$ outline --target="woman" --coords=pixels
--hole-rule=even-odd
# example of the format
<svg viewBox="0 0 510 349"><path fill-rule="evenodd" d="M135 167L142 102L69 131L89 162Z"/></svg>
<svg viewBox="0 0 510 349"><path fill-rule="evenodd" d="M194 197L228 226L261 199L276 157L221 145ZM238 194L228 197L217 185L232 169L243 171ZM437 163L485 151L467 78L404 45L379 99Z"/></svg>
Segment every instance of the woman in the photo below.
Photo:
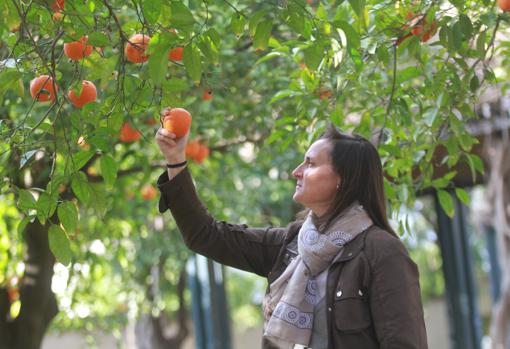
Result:
<svg viewBox="0 0 510 349"><path fill-rule="evenodd" d="M293 199L306 207L299 218L284 228L251 228L215 220L199 200L185 161L185 147L188 135L179 139L164 129L157 131L156 140L169 165L168 171L159 177L158 186L161 192L160 212L170 209L188 247L194 251L226 265L255 273L268 278L268 286L263 303L265 321L264 326L263 348L363 349L380 348L422 349L427 347L417 267L387 221L381 162L375 146L362 137L343 134L330 125L325 133L309 147L303 162L292 173L297 182Z"/></svg>

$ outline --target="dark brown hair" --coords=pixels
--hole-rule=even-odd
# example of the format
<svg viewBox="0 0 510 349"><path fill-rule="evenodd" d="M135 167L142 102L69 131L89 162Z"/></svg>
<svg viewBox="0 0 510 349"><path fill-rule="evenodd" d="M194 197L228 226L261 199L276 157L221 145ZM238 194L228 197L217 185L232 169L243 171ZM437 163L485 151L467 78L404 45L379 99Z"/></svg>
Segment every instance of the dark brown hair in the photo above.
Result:
<svg viewBox="0 0 510 349"><path fill-rule="evenodd" d="M383 172L380 158L377 149L366 139L357 134L350 135L340 132L333 124L329 124L326 130L318 139L325 139L331 144L330 153L333 169L340 178L340 185L337 191L332 205L321 220L326 223L323 228L328 227L335 217L357 200L366 210L375 225L396 236L397 235L388 222L383 182ZM298 213L298 218L304 218L309 213L308 209Z"/></svg>

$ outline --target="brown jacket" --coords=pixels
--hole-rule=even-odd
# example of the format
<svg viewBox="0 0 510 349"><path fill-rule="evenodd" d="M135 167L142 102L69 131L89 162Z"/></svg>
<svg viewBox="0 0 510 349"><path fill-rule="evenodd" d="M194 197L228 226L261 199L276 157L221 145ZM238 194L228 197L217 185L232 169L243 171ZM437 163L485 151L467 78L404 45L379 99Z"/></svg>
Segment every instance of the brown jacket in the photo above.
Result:
<svg viewBox="0 0 510 349"><path fill-rule="evenodd" d="M376 226L372 226L346 245L342 257L328 269L326 296L329 349L427 349L427 343L420 292L418 269L416 265L409 257L406 249L399 239ZM250 228L245 225L233 224L216 220L210 215L198 197L189 172L187 168L170 181L165 171L158 180L158 186L161 192L159 207L160 213L170 209L186 244L190 249L220 263L266 277L269 284L279 276L297 253L296 237L302 222L296 221L283 228ZM274 348L265 340L262 348L267 349Z"/></svg>

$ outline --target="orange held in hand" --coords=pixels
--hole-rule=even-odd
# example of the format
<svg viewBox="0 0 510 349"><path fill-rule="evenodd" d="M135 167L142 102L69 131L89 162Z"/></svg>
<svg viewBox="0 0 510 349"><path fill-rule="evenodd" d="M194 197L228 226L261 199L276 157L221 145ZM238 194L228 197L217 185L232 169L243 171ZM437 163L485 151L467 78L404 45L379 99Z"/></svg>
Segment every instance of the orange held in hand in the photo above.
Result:
<svg viewBox="0 0 510 349"><path fill-rule="evenodd" d="M126 142L130 143L139 140L141 136L140 132L137 130L133 128L126 122L122 127L120 133L120 137L119 137L122 142Z"/></svg>
<svg viewBox="0 0 510 349"><path fill-rule="evenodd" d="M77 41L66 43L64 45L64 54L72 60L80 60L88 56L92 53L93 49L93 45L87 45L88 37L84 36Z"/></svg>
<svg viewBox="0 0 510 349"><path fill-rule="evenodd" d="M510 11L510 0L499 0L497 1L498 5L502 11Z"/></svg>
<svg viewBox="0 0 510 349"><path fill-rule="evenodd" d="M163 123L163 127L169 131L175 134L177 138L183 137L188 131L190 129L192 117L188 111L182 108L166 108L162 113Z"/></svg>
<svg viewBox="0 0 510 349"><path fill-rule="evenodd" d="M42 75L33 79L30 83L30 92L33 99L43 102L47 101L51 101L55 100L56 96L56 92L57 86L54 90L53 79L48 75Z"/></svg>
<svg viewBox="0 0 510 349"><path fill-rule="evenodd" d="M73 105L77 108L81 108L86 104L95 101L97 97L97 91L95 85L91 82L83 79L82 85L82 89L81 93L78 97L72 89L68 93L68 97Z"/></svg>
<svg viewBox="0 0 510 349"><path fill-rule="evenodd" d="M150 36L142 34L136 34L129 39L129 42L126 43L124 52L127 60L133 63L142 63L148 60L149 56L145 55L145 51L147 48L150 40Z"/></svg>

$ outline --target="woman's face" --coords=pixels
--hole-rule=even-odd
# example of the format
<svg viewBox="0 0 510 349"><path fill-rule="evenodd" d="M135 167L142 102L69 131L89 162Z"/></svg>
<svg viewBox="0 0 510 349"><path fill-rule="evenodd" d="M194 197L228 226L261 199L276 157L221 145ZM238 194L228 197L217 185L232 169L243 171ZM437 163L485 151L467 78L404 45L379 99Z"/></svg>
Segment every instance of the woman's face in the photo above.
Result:
<svg viewBox="0 0 510 349"><path fill-rule="evenodd" d="M332 203L340 180L339 176L335 173L331 163L330 150L331 152L331 145L326 139L321 139L312 144L305 155L304 161L291 173L297 179L296 187L293 199L311 210L318 216L322 216L328 209Z"/></svg>

